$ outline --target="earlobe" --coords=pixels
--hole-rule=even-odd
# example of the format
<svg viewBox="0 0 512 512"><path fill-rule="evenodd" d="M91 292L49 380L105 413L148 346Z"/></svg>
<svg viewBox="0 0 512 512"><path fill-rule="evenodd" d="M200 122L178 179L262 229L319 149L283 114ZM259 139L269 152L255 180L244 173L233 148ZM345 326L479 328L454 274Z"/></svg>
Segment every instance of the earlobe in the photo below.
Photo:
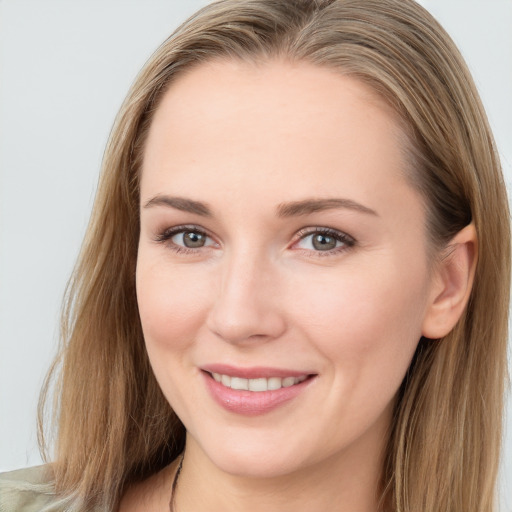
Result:
<svg viewBox="0 0 512 512"><path fill-rule="evenodd" d="M478 255L478 246L475 226L471 223L460 231L455 236L448 244L435 271L432 284L431 295L423 324L422 335L427 338L438 339L447 335L453 328L461 316L468 301L471 292Z"/></svg>

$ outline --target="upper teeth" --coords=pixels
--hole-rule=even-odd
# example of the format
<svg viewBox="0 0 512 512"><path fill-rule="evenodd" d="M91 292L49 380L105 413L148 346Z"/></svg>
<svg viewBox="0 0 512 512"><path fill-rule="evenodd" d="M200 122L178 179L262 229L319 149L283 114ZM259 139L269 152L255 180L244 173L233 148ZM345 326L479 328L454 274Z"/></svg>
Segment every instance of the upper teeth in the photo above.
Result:
<svg viewBox="0 0 512 512"><path fill-rule="evenodd" d="M272 390L277 390L283 387L289 387L304 381L308 377L305 375L298 377L287 377L283 378L277 377L248 379L230 376L217 373L212 373L213 378L218 382L227 387L237 390L247 390L257 392Z"/></svg>

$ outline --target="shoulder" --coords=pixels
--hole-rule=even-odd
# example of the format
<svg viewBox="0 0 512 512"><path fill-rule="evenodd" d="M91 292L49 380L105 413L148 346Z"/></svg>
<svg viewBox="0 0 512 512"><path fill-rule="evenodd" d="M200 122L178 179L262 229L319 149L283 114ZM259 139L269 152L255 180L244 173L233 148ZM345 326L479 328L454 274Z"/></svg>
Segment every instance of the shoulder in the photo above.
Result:
<svg viewBox="0 0 512 512"><path fill-rule="evenodd" d="M3 473L0 474L0 512L64 512L66 509L62 507L56 494L54 488L52 471L50 466L45 465Z"/></svg>

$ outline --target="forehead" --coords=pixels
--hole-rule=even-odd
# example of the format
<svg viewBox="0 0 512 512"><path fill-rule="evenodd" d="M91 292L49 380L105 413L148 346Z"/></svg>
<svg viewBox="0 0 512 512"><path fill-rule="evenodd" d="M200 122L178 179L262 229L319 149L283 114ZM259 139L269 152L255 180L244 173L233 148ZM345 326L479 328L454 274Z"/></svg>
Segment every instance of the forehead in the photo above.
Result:
<svg viewBox="0 0 512 512"><path fill-rule="evenodd" d="M170 184L181 192L193 183L215 188L220 181L225 181L224 188L239 192L246 187L253 193L260 192L270 198L272 190L279 191L284 200L294 200L308 188L310 195L329 196L335 186L341 187L356 200L364 201L368 192L376 193L380 184L394 182L404 187L405 158L403 149L405 137L395 114L371 89L353 78L311 64L270 61L257 64L223 59L199 65L179 77L166 92L153 118L144 154L141 187L141 194L159 193Z"/></svg>

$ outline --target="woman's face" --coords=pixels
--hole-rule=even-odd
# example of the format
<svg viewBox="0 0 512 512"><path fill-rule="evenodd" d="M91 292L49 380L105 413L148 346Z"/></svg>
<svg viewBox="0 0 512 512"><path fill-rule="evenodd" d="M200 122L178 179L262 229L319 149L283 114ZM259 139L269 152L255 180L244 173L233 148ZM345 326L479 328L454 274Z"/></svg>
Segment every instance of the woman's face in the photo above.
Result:
<svg viewBox="0 0 512 512"><path fill-rule="evenodd" d="M165 396L187 428L189 445L223 471L244 476L281 475L327 461L374 459L379 456L390 422L394 399L421 336L432 291L428 269L424 210L419 196L404 177L409 172L400 142L403 138L394 115L367 88L355 80L312 65L271 62L258 65L229 61L202 64L179 78L166 93L154 116L145 151L141 181L141 230L137 269L137 294L143 330L152 367Z"/></svg>

